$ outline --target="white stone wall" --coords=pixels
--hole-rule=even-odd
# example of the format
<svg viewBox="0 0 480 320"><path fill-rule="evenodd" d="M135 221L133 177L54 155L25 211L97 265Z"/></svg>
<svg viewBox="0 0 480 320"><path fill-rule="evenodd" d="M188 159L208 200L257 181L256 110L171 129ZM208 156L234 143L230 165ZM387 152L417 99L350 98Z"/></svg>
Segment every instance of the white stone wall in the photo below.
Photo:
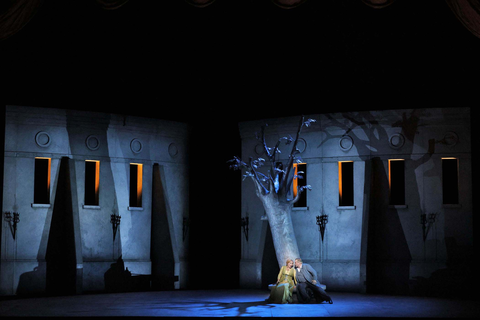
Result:
<svg viewBox="0 0 480 320"><path fill-rule="evenodd" d="M45 256L53 210L60 159L65 156L71 160L72 186L75 190L74 215L78 215L78 221L75 225L77 237L77 273L82 278L81 291L95 291L104 289L104 274L121 254L127 268L134 274L151 274L150 248L152 208L152 170L154 163L159 164L164 174L163 181L170 222L169 228L174 252L176 275L180 277L175 287L180 288L186 287L186 249L182 237L183 218L188 216L188 173L186 160L187 128L185 124L155 119L59 109L6 106L3 196L3 211L13 211L21 213L14 241L8 225L2 217L0 281L0 294L17 294L19 280L25 273L30 278L35 278L36 284L27 289L28 293L45 292ZM33 205L34 168L35 157L51 157L50 206ZM100 160L99 207L84 206L84 182L85 160ZM129 163L143 163L142 210L132 210L129 206ZM114 213L121 216L121 223L114 242L110 216ZM39 132L45 132L39 140L35 139Z"/></svg>
<svg viewBox="0 0 480 320"><path fill-rule="evenodd" d="M371 205L384 206L382 214L388 217L398 216L399 224L411 257L409 278L418 276L429 277L433 271L444 267L447 258L445 237L454 237L459 245L472 245L471 141L469 108L433 108L429 109L408 109L362 112L306 115L305 119L312 118L318 121L310 127L303 129L301 136L306 142L306 149L300 155L307 164L307 182L314 189L307 192L308 208L294 209L292 219L302 259L316 268L321 282L327 285L327 290L337 290L365 292L368 225ZM254 191L252 181L246 180L242 184L242 216L248 215L250 219L248 243L242 233L241 287L260 287L265 232L261 232L263 208ZM260 133L260 127L266 122L267 145L273 147L278 139L289 134L294 137L300 117L290 117L246 122L239 124L242 141L242 159L262 156L255 153L255 146L259 143L255 138L255 132ZM377 190L381 186L371 185L371 162L373 158L381 160L388 178L388 159L405 159L405 189L406 207L388 207L388 183L387 190ZM442 204L442 157L455 157L459 159L459 205L450 206ZM338 208L338 161L354 161L354 208ZM437 213L437 218L424 244L420 220L420 212ZM324 241L321 241L315 218L322 210L329 215ZM281 147L284 164L290 150L290 145ZM450 131L458 137L456 144L444 138ZM429 154L429 146L434 146L434 152ZM387 195L382 198L377 195L382 192Z"/></svg>

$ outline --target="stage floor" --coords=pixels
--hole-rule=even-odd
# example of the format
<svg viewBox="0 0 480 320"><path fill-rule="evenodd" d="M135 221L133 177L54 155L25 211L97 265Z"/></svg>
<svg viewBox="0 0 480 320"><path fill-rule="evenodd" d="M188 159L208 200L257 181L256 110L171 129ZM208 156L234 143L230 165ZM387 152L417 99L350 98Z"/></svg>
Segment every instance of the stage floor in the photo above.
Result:
<svg viewBox="0 0 480 320"><path fill-rule="evenodd" d="M218 317L222 316L293 317L409 317L478 317L480 313L480 304L476 301L472 301L419 297L376 295L367 295L352 293L342 293L330 292L334 304L290 304L282 305L265 303L265 299L269 297L269 292L262 290L243 290L188 290L149 292L140 292L105 294L88 294L73 296L9 299L0 299L0 317L11 316L86 316L177 316Z"/></svg>

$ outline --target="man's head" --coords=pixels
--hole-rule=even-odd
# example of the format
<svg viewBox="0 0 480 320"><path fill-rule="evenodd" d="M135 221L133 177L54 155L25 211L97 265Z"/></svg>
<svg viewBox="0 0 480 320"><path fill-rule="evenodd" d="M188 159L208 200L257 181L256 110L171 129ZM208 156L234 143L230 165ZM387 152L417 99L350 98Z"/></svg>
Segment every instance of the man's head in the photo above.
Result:
<svg viewBox="0 0 480 320"><path fill-rule="evenodd" d="M300 268L302 266L302 262L303 263L301 258L296 258L295 261L295 266L296 268Z"/></svg>

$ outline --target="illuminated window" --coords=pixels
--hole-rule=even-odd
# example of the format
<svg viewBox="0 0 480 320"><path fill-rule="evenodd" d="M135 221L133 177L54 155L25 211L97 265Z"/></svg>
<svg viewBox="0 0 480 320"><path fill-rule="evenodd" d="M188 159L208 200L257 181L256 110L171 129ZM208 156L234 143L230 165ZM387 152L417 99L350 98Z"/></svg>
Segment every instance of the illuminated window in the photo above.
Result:
<svg viewBox="0 0 480 320"><path fill-rule="evenodd" d="M298 174L304 178L302 179L298 178L294 178L293 183L293 192L294 198L296 197L297 193L297 188L299 188L303 186L306 186L307 182L307 174L306 163L299 163L293 165L294 171L294 175ZM299 200L295 203L294 202L294 207L307 207L307 192L303 191L300 196Z"/></svg>
<svg viewBox="0 0 480 320"><path fill-rule="evenodd" d="M405 205L405 161L402 159L388 159L389 169L389 199L390 205Z"/></svg>
<svg viewBox="0 0 480 320"><path fill-rule="evenodd" d="M142 207L142 188L143 168L143 164L130 163L130 207Z"/></svg>
<svg viewBox="0 0 480 320"><path fill-rule="evenodd" d="M85 163L85 193L84 204L88 205L99 206L99 177L100 161L86 160Z"/></svg>
<svg viewBox="0 0 480 320"><path fill-rule="evenodd" d="M34 179L34 204L50 204L50 178L51 158L43 158L39 157L35 158Z"/></svg>
<svg viewBox="0 0 480 320"><path fill-rule="evenodd" d="M458 179L458 159L454 158L442 158L442 177L443 199L443 204L459 204Z"/></svg>
<svg viewBox="0 0 480 320"><path fill-rule="evenodd" d="M354 191L353 168L353 161L338 161L339 171L339 206L354 206Z"/></svg>

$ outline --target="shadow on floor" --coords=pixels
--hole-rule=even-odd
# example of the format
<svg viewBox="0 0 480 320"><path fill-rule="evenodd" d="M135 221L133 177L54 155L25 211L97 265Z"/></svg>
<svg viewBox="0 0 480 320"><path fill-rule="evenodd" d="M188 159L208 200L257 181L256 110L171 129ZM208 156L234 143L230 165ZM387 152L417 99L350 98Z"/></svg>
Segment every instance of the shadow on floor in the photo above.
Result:
<svg viewBox="0 0 480 320"><path fill-rule="evenodd" d="M204 310L211 312L217 312L220 314L228 313L236 311L238 314L233 314L228 316L239 316L258 315L258 309L248 310L249 308L264 307L268 310L275 308L276 304L270 304L265 301L241 302L229 302L207 301L201 301ZM199 309L199 305L191 301L187 301L185 302L175 303L175 306L170 306L173 304L170 302L165 302L165 306L159 306L163 309L176 310L180 309L185 310L191 308ZM158 304L155 308L159 308Z"/></svg>

